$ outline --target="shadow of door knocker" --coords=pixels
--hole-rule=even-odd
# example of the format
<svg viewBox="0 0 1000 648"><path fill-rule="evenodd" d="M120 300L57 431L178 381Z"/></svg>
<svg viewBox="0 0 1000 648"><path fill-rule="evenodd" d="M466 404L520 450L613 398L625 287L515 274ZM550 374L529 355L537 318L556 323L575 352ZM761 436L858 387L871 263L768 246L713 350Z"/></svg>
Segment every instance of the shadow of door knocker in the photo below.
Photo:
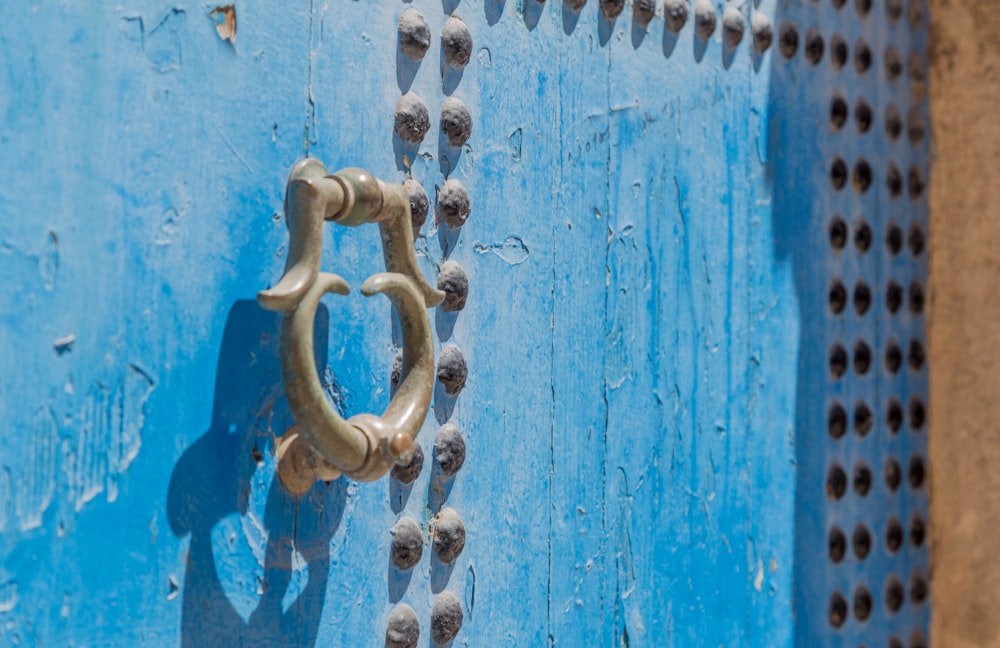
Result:
<svg viewBox="0 0 1000 648"><path fill-rule="evenodd" d="M296 424L282 437L277 449L279 478L289 491L301 495L317 480L332 480L343 474L360 481L375 481L397 463L406 464L412 457L414 442L428 411L434 384L434 349L427 309L442 303L445 294L431 286L420 273L415 256L408 195L402 185L385 184L364 170L349 167L330 175L324 165L315 159L304 159L293 166L286 189L285 208L290 240L289 254L283 276L275 287L258 292L258 303L268 310L285 312L280 335L281 372L288 403ZM360 288L365 297L383 292L399 312L403 341L401 382L382 416L361 413L344 420L327 400L314 361L313 339L314 317L321 297L327 293L348 295L349 285L338 275L320 272L324 220L351 227L373 222L379 223L386 271L370 276Z"/></svg>

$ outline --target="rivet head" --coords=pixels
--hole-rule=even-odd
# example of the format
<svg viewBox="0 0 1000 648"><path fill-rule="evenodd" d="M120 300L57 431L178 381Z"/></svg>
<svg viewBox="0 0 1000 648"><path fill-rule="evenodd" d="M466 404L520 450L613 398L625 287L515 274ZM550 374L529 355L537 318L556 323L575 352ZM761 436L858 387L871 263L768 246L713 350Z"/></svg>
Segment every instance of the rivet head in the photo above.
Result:
<svg viewBox="0 0 1000 648"><path fill-rule="evenodd" d="M462 310L465 306L467 299L469 287L468 277L463 268L453 260L448 260L442 266L437 281L437 288L445 293L445 298L441 308L448 313Z"/></svg>
<svg viewBox="0 0 1000 648"><path fill-rule="evenodd" d="M279 440L276 452L278 476L282 484L288 492L294 495L301 495L305 493L315 484L317 477L315 466L315 454L312 448L298 432L297 427L293 426Z"/></svg>
<svg viewBox="0 0 1000 648"><path fill-rule="evenodd" d="M394 565L403 571L411 569L421 560L423 547L423 536L419 527L413 519L404 516L395 526L391 532L393 537L391 549L391 559Z"/></svg>
<svg viewBox="0 0 1000 648"><path fill-rule="evenodd" d="M387 625L385 643L387 648L415 648L419 640L419 621L414 611L409 605L401 604L394 609L390 615Z"/></svg>
<svg viewBox="0 0 1000 648"><path fill-rule="evenodd" d="M753 35L753 45L755 50L760 53L765 52L770 47L773 42L774 35L772 25L768 17L763 12L754 12L751 21L751 27Z"/></svg>
<svg viewBox="0 0 1000 648"><path fill-rule="evenodd" d="M742 40L745 29L745 24L744 17L741 11L734 7L730 6L724 11L723 18L723 28L726 42L729 47L734 48L738 46Z"/></svg>
<svg viewBox="0 0 1000 648"><path fill-rule="evenodd" d="M573 11L578 11L584 7L586 3L586 0L564 0L564 4L570 7Z"/></svg>
<svg viewBox="0 0 1000 648"><path fill-rule="evenodd" d="M446 644L454 639L460 631L463 621L463 614L460 601L452 592L445 591L438 596L432 608L431 617L431 629L433 640L439 645Z"/></svg>
<svg viewBox="0 0 1000 648"><path fill-rule="evenodd" d="M447 179L437 194L437 209L438 221L446 223L449 227L455 229L464 225L471 211L471 200L467 191L460 181L453 179Z"/></svg>
<svg viewBox="0 0 1000 648"><path fill-rule="evenodd" d="M429 210L429 200L426 192L420 183L412 179L408 179L402 184L408 196L411 214L411 222L414 234L420 229L426 220Z"/></svg>
<svg viewBox="0 0 1000 648"><path fill-rule="evenodd" d="M622 13L625 4L625 0L600 0L601 11L608 21L613 21Z"/></svg>
<svg viewBox="0 0 1000 648"><path fill-rule="evenodd" d="M388 454L390 458L400 465L407 465L412 458L414 449L414 441L409 435L403 432L398 432L388 441Z"/></svg>
<svg viewBox="0 0 1000 648"><path fill-rule="evenodd" d="M695 6L695 18L696 32L701 39L707 41L715 31L717 18L715 9L710 0L699 0Z"/></svg>
<svg viewBox="0 0 1000 648"><path fill-rule="evenodd" d="M457 69L461 70L467 65L471 57L473 43L470 31L462 20L452 16L446 22L441 31L442 45L447 63Z"/></svg>
<svg viewBox="0 0 1000 648"><path fill-rule="evenodd" d="M448 140L449 146L456 148L463 146L469 138L472 126L472 118L468 109L462 101L455 97L449 97L442 103L441 118L441 127Z"/></svg>
<svg viewBox="0 0 1000 648"><path fill-rule="evenodd" d="M415 9L409 9L400 16L398 31L401 50L411 61L419 61L424 57L430 46L431 38L430 27L420 12Z"/></svg>
<svg viewBox="0 0 1000 648"><path fill-rule="evenodd" d="M391 476L398 481L404 484L409 484L415 481L421 473L424 461L424 456L420 442L415 442L410 460L407 464L403 465L398 464L394 465L391 472Z"/></svg>
<svg viewBox="0 0 1000 648"><path fill-rule="evenodd" d="M678 33L686 23L688 16L687 0L664 0L664 16L667 29L672 33Z"/></svg>
<svg viewBox="0 0 1000 648"><path fill-rule="evenodd" d="M450 477L454 475L460 470L464 463L466 455L466 447L464 439L460 431L455 425L448 423L441 428L435 440L435 458L443 475Z"/></svg>
<svg viewBox="0 0 1000 648"><path fill-rule="evenodd" d="M456 396L462 391L466 383L468 372L466 361L462 352L458 347L452 344L448 344L442 350L438 360L437 377L444 387L446 392L450 396Z"/></svg>
<svg viewBox="0 0 1000 648"><path fill-rule="evenodd" d="M420 97L414 93L410 92L399 99L396 106L395 121L395 131L400 138L408 143L420 144L430 127L429 113L426 106Z"/></svg>
<svg viewBox="0 0 1000 648"><path fill-rule="evenodd" d="M633 0L633 15L637 22L642 25L646 25L651 21L655 14L656 4L655 0Z"/></svg>
<svg viewBox="0 0 1000 648"><path fill-rule="evenodd" d="M432 519L432 532L434 552L442 563L450 564L456 560L463 550L466 542L466 530L460 517L454 509L444 508Z"/></svg>

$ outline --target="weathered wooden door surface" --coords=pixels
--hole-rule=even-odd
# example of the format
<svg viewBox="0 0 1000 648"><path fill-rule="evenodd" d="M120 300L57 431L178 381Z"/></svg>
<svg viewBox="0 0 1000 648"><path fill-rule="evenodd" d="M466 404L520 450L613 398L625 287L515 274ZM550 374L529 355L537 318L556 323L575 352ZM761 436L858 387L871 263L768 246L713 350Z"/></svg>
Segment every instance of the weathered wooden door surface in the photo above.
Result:
<svg viewBox="0 0 1000 648"><path fill-rule="evenodd" d="M883 645L925 627L928 607L914 591L927 558L922 543L922 240L926 143L920 73L925 39L918 1L636 2L610 21L616 3L467 0L236 2L234 26L221 6L190 2L59 3L5 2L0 11L0 409L0 644L14 646L383 646L392 610L409 604L420 622L419 646L432 645L432 606L447 591L458 597L464 621L454 646L696 646ZM278 366L278 317L256 306L255 294L279 278L286 257L283 186L291 165L309 155L333 169L360 165L388 181L416 180L430 196L431 212L415 243L422 269L433 283L446 259L461 265L470 283L464 310L431 312L438 348L455 344L468 364L468 384L455 398L439 387L423 432L424 470L415 483L336 481L294 499L275 479L275 441L291 424ZM347 298L328 299L318 318L321 370L330 396L343 412L382 411L398 346L388 302L363 299L356 288L383 265L376 230L327 227L323 268L342 274L356 290ZM442 507L454 509L468 531L465 549L450 566L433 555L432 520ZM422 560L403 572L390 562L391 529L411 517L426 535ZM427 107L431 127L421 143L404 143L394 131L396 103L410 91ZM466 442L466 464L448 480L435 464L434 437L445 422L456 425ZM418 10L430 28L430 49L415 63L401 52L397 24L404 11ZM434 204L447 178L463 183L472 210L461 228L441 223ZM449 147L439 116L445 97L461 99L472 116L471 138L462 147ZM467 25L473 44L464 70L449 64L441 33L450 15ZM902 608L893 602L896 574L905 586Z"/></svg>

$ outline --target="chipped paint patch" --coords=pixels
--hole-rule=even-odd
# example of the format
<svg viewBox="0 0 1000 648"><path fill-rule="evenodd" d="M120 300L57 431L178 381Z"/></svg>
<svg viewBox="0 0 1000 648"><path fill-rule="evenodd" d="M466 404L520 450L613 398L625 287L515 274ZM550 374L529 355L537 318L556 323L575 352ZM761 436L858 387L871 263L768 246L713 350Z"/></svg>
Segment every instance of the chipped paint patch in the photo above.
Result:
<svg viewBox="0 0 1000 648"><path fill-rule="evenodd" d="M222 6L216 6L209 14L215 22L216 31L221 39L234 44L236 39L237 29L237 25L236 10L234 5L226 5Z"/></svg>
<svg viewBox="0 0 1000 648"><path fill-rule="evenodd" d="M516 236L509 236L502 242L497 242L485 244L481 243L477 243L473 246L475 251L480 254L493 253L510 265L517 265L522 263L527 260L530 255L530 250L521 238Z"/></svg>

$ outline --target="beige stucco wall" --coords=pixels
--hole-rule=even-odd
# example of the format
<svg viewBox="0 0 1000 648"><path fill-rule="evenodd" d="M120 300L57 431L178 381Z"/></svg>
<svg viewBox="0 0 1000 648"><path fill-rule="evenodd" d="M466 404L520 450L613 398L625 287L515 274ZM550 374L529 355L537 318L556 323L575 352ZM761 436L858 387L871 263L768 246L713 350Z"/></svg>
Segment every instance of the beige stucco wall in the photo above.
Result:
<svg viewBox="0 0 1000 648"><path fill-rule="evenodd" d="M933 147L930 205L931 236L930 385L932 412L930 438L933 601L932 639L934 648L962 648L1000 646L1000 36L1000 0L931 0L931 106L933 125Z"/></svg>

